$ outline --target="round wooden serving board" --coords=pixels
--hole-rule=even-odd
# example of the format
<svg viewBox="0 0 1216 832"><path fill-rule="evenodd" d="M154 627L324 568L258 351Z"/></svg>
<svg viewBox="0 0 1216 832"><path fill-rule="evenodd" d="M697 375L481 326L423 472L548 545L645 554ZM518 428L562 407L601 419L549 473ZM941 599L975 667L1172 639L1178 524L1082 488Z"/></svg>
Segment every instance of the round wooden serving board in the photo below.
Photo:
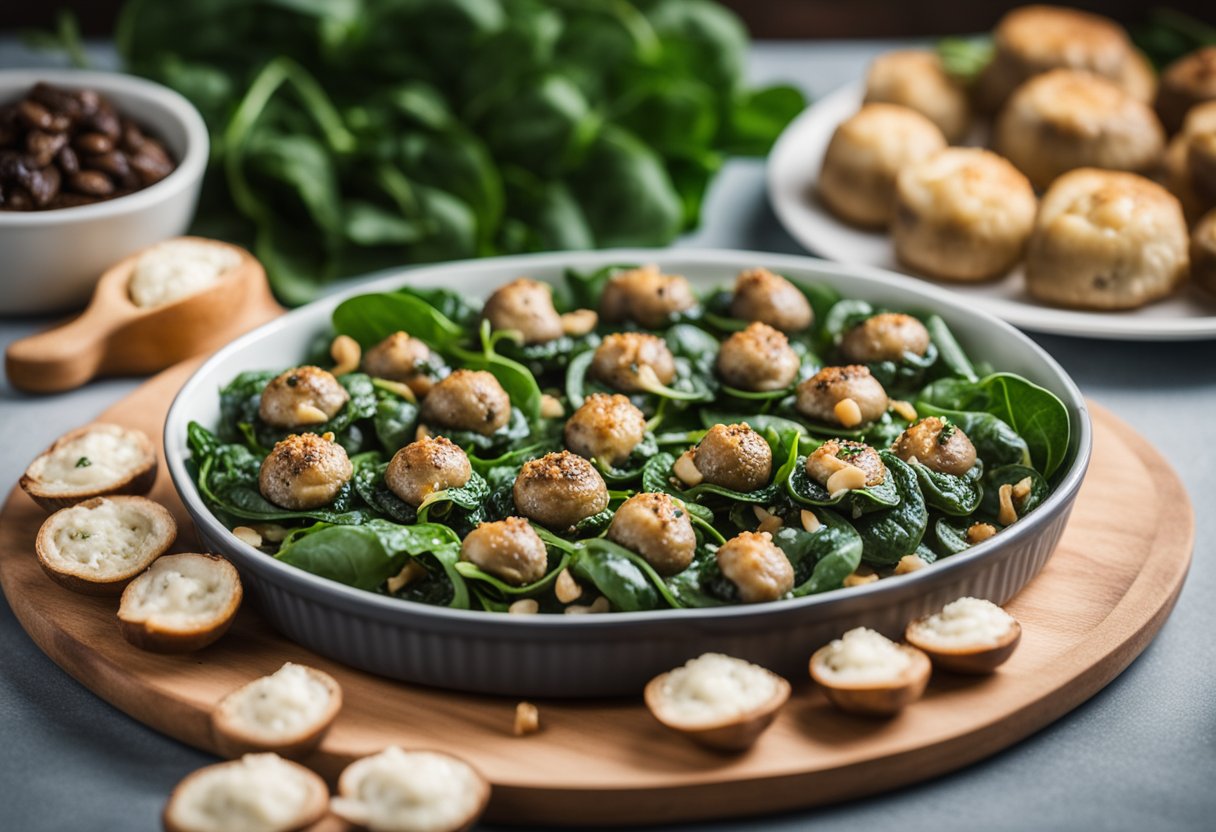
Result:
<svg viewBox="0 0 1216 832"><path fill-rule="evenodd" d="M1146 647L1173 607L1190 564L1194 520L1186 492L1168 464L1124 423L1095 407L1094 459L1062 543L1042 573L1007 607L1025 628L1021 647L996 675L978 679L936 674L924 699L893 720L870 720L839 714L806 679L794 679L795 694L770 730L749 753L729 757L702 750L659 727L637 699L593 702L540 701L542 732L522 738L511 735L515 700L457 694L384 680L320 658L277 635L248 604L225 639L196 655L166 656L142 652L121 639L115 620L116 600L75 595L44 576L33 554L34 535L46 515L16 489L0 514L0 581L16 615L35 642L63 668L108 702L165 734L210 751L209 710L227 692L292 660L332 673L344 686L345 706L322 747L304 762L332 780L349 761L392 744L452 751L476 765L493 783L490 819L521 824L634 824L719 818L811 806L883 791L955 770L1013 744L1068 712L1111 681ZM157 376L100 418L143 429L158 440L169 401L196 364L192 361ZM199 543L164 470L151 495L171 508L181 526L177 549L189 550Z"/></svg>

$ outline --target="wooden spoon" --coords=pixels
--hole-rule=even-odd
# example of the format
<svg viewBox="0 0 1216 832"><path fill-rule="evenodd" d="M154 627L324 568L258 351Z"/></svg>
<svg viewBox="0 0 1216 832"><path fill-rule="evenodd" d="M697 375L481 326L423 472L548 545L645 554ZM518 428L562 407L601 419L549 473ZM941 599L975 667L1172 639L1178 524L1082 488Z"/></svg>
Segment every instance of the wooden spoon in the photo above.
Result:
<svg viewBox="0 0 1216 832"><path fill-rule="evenodd" d="M219 241L187 237L179 239L224 246L238 253L241 261L206 289L161 306L140 308L130 300L129 283L137 261L147 249L139 250L107 270L99 280L88 308L79 316L59 326L11 344L6 353L6 373L13 386L28 392L45 393L66 391L81 386L96 377L151 374L195 355L215 350L232 339L283 312L271 294L262 265L244 249Z"/></svg>

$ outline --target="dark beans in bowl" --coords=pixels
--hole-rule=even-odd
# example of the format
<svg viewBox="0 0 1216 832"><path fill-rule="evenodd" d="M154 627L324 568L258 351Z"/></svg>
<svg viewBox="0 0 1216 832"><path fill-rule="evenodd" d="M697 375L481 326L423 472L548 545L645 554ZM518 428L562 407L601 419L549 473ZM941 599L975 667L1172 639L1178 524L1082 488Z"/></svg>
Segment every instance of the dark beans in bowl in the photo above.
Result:
<svg viewBox="0 0 1216 832"><path fill-rule="evenodd" d="M135 122L119 113L109 100L94 90L62 88L41 82L33 86L21 100L0 105L0 211L35 211L72 207L107 200L140 190L160 181L175 169L176 163L162 143Z"/></svg>

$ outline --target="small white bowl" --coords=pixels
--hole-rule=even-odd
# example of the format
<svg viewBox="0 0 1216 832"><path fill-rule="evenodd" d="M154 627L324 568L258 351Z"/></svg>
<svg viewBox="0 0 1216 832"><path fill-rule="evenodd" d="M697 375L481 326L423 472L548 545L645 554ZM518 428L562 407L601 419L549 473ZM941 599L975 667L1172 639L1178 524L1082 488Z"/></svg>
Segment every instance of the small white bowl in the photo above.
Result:
<svg viewBox="0 0 1216 832"><path fill-rule="evenodd" d="M0 211L0 251L5 255L0 274L0 315L45 313L83 306L103 271L133 251L185 232L193 217L209 153L209 140L206 126L194 106L177 93L152 82L124 74L69 70L4 70L0 72L0 104L17 100L39 80L67 88L91 88L111 100L121 115L128 116L162 142L178 164L174 171L159 183L125 196L89 205L42 211Z"/></svg>

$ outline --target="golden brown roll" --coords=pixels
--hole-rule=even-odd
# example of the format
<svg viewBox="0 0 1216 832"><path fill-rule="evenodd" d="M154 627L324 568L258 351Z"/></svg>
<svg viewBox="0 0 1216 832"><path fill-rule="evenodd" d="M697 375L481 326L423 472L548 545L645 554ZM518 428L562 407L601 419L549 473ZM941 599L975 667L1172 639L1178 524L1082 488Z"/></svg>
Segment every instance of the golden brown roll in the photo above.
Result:
<svg viewBox="0 0 1216 832"><path fill-rule="evenodd" d="M1193 230L1190 246L1191 274L1196 284L1212 294L1216 294L1216 209L1204 216Z"/></svg>
<svg viewBox="0 0 1216 832"><path fill-rule="evenodd" d="M1088 72L1060 69L1036 76L1015 91L999 115L993 133L993 147L1022 171L1037 188L1044 189L1059 175L1069 170L1088 166L1137 172L1147 171L1159 165L1164 148L1164 131L1152 110L1109 80Z"/></svg>
<svg viewBox="0 0 1216 832"><path fill-rule="evenodd" d="M1187 229L1179 201L1161 186L1136 174L1084 168L1063 175L1045 194L1027 252L1026 275L1027 289L1038 299L1063 306L1107 310L1137 308L1172 293L1185 278L1188 270Z"/></svg>
<svg viewBox="0 0 1216 832"><path fill-rule="evenodd" d="M913 49L888 52L880 56L871 64L866 80L865 103L886 103L904 106L921 113L936 125L950 143L957 143L965 137L970 127L971 115L967 93L962 84L946 72L937 53L929 50Z"/></svg>
<svg viewBox="0 0 1216 832"><path fill-rule="evenodd" d="M818 184L818 195L831 212L846 222L865 227L882 228L888 225L893 204L895 180L900 171L909 164L922 160L945 147L946 141L939 128L924 116L906 107L890 104L866 104L856 115L838 125L826 151Z"/></svg>
<svg viewBox="0 0 1216 832"><path fill-rule="evenodd" d="M994 30L994 57L977 80L976 91L977 103L983 112L996 113L1016 88L1035 75L1059 68L1085 70L1102 76L1117 84L1140 102L1151 102L1154 94L1155 79L1144 58L1134 48L1125 30L1109 18L1077 10L1043 5L1032 5L1014 9L1004 16Z"/></svg>
<svg viewBox="0 0 1216 832"><path fill-rule="evenodd" d="M1188 138L1180 132L1169 143L1164 158L1164 169L1163 184L1180 201L1187 223L1193 225L1212 207L1216 207L1216 203L1201 196L1195 188L1188 162Z"/></svg>
<svg viewBox="0 0 1216 832"><path fill-rule="evenodd" d="M1011 163L992 152L977 148L951 148L906 169L898 177L895 217L892 228L896 254L901 262L916 270L940 278L958 281L979 281L1004 274L1020 259L1034 222L1036 198L1029 182Z"/></svg>
<svg viewBox="0 0 1216 832"><path fill-rule="evenodd" d="M1186 55L1170 64L1162 73L1156 100L1156 109L1166 129L1172 134L1180 129L1189 111L1198 104L1216 99L1216 46L1207 46Z"/></svg>

